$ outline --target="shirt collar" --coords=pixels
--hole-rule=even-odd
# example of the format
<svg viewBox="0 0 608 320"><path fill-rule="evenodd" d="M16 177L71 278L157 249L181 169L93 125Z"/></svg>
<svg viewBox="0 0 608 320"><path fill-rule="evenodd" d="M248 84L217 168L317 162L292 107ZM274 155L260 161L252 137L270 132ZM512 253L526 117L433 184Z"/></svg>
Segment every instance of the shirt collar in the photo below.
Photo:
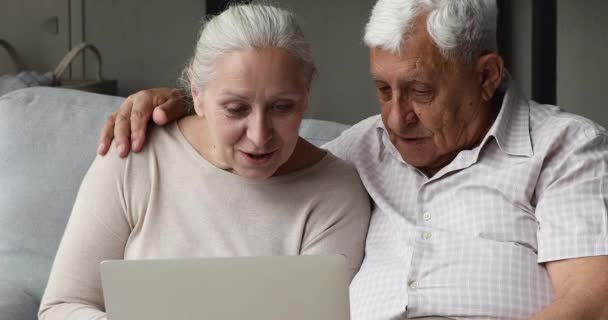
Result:
<svg viewBox="0 0 608 320"><path fill-rule="evenodd" d="M513 80L505 80L503 92L505 91L499 113L493 124L479 146L483 147L493 136L502 151L510 155L531 157L533 154L533 150L531 142L530 133L529 102ZM381 117L378 117L375 125L378 132L379 143L382 147L381 150L388 146L401 160L401 157L396 150L388 138L387 132Z"/></svg>
<svg viewBox="0 0 608 320"><path fill-rule="evenodd" d="M525 156L529 157L533 155L533 150L530 135L530 111L529 102L517 85L514 81L509 81L508 89L506 90L499 113L494 123L484 138L482 146L486 143L489 137L494 137L500 149L505 153L516 156Z"/></svg>

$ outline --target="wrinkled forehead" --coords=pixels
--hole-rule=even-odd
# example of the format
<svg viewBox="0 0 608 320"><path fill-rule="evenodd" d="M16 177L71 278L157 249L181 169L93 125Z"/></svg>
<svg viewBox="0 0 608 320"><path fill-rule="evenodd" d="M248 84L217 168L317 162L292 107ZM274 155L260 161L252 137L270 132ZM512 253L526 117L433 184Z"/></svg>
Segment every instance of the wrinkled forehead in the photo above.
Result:
<svg viewBox="0 0 608 320"><path fill-rule="evenodd" d="M424 40L418 40L411 38L402 43L402 50L398 53L393 52L385 49L376 47L370 48L370 71L371 75L374 80L404 79L413 78L428 78L447 70L450 66L450 62L441 55L436 47L431 43L424 43Z"/></svg>
<svg viewBox="0 0 608 320"><path fill-rule="evenodd" d="M249 100L259 97L271 98L281 96L296 96L300 98L308 94L309 83L298 60L286 51L271 49L267 50L247 50L235 51L218 58L212 74L202 91L207 98L226 97L238 98L244 100Z"/></svg>

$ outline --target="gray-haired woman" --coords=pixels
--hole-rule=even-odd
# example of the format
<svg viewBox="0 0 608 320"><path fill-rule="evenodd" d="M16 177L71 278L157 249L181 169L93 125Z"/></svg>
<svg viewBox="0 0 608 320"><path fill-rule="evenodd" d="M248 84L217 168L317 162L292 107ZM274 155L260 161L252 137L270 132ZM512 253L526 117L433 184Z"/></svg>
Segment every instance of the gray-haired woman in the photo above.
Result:
<svg viewBox="0 0 608 320"><path fill-rule="evenodd" d="M121 160L118 156L97 157L82 184L53 266L39 313L40 319L105 319L104 305L98 268L99 262L109 259L132 259L264 255L341 254L347 257L353 276L360 266L370 214L369 199L358 177L352 168L326 151L320 150L298 136L298 129L307 104L310 85L316 71L309 48L292 14L284 10L264 5L238 5L213 18L204 26L193 57L185 73L193 97L195 114L165 128L154 128L144 151Z"/></svg>

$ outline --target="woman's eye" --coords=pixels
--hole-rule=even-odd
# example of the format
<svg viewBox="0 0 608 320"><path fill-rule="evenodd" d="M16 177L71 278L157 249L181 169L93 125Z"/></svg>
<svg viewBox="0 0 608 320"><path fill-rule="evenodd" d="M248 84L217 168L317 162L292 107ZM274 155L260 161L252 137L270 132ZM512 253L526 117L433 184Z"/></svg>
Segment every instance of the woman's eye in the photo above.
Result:
<svg viewBox="0 0 608 320"><path fill-rule="evenodd" d="M294 106L294 104L276 104L272 106L272 109L279 112L287 112L292 110Z"/></svg>
<svg viewBox="0 0 608 320"><path fill-rule="evenodd" d="M247 114L248 108L246 105L229 105L224 108L227 113L232 116L239 116Z"/></svg>

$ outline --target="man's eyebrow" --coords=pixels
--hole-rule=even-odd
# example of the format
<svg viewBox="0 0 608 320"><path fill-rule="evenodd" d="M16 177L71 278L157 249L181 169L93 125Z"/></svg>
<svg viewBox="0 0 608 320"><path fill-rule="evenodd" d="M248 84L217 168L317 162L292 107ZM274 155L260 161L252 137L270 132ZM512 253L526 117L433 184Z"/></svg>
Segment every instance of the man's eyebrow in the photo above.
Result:
<svg viewBox="0 0 608 320"><path fill-rule="evenodd" d="M418 73L414 73L403 77L398 77L397 82L401 85L406 84L410 85L411 84L429 84L429 82L420 78L420 74ZM386 83L388 82L381 77L377 75L372 74L372 78L373 82L377 83L381 82L382 83Z"/></svg>
<svg viewBox="0 0 608 320"><path fill-rule="evenodd" d="M378 81L385 82L385 80L380 75L373 73L371 73L371 77L373 81L377 82Z"/></svg>

